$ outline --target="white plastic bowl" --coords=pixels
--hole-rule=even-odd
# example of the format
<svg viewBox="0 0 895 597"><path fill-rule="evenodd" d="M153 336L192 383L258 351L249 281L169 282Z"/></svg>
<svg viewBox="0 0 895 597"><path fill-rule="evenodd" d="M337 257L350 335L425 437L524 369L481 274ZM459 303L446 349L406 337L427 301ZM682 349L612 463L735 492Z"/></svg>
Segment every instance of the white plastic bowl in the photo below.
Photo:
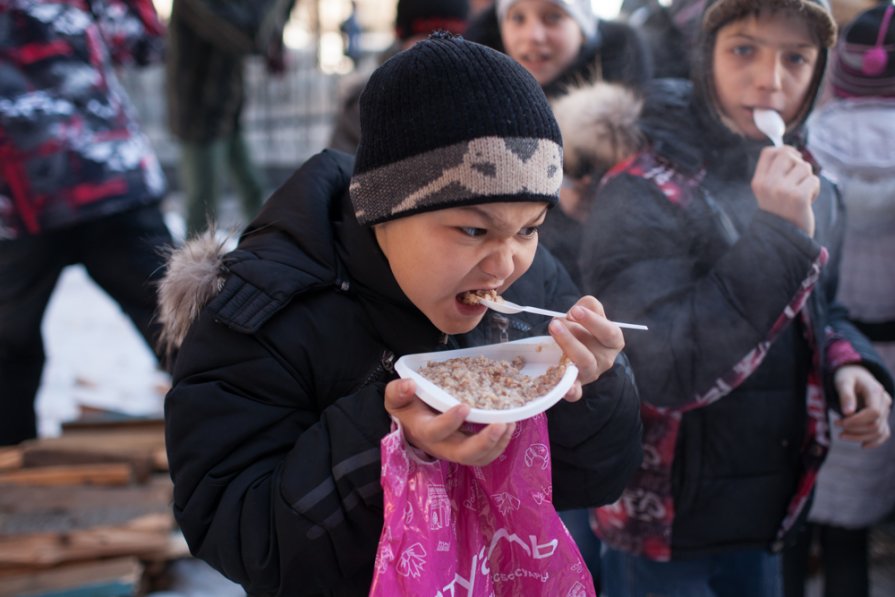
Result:
<svg viewBox="0 0 895 597"><path fill-rule="evenodd" d="M395 370L403 378L413 379L416 384L416 393L425 402L437 411L443 412L460 403L455 397L418 373L419 369L433 361L439 362L458 357L484 356L493 360L510 360L521 355L526 362L521 372L531 377L542 375L550 367L558 364L562 355L561 349L550 336L539 336L512 342L479 346L465 349L405 355L396 361ZM529 418L550 408L566 394L578 376L578 368L569 362L559 383L547 393L531 400L522 406L499 410L472 408L466 420L475 423L514 422Z"/></svg>

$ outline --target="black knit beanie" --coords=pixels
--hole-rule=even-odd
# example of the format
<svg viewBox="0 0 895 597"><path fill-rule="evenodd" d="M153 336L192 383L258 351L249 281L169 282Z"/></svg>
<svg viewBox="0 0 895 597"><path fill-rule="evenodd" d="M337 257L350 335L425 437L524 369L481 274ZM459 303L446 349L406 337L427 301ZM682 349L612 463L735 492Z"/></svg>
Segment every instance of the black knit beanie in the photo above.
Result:
<svg viewBox="0 0 895 597"><path fill-rule="evenodd" d="M395 23L396 36L402 41L418 35L427 35L436 30L444 30L457 34L463 33L467 26L470 7L468 0L398 0Z"/></svg>
<svg viewBox="0 0 895 597"><path fill-rule="evenodd" d="M436 34L389 59L372 74L360 99L361 141L357 151L355 169L349 189L359 223L373 224L416 213L464 205L510 201L557 202L562 178L562 142L560 132L544 93L532 75L505 54L449 34Z"/></svg>

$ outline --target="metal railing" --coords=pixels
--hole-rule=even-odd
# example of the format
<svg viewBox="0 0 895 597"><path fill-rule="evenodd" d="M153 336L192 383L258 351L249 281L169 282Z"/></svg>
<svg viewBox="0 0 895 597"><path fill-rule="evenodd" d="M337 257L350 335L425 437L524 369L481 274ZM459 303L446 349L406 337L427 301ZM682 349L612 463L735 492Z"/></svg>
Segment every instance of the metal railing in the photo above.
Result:
<svg viewBox="0 0 895 597"><path fill-rule="evenodd" d="M325 74L317 68L314 54L310 51L289 50L286 72L278 76L268 75L260 58L249 57L246 64L246 83L247 101L242 117L243 129L255 162L264 169L292 170L313 154L325 147L330 135L337 105L338 76ZM120 73L122 84L129 93L141 124L166 170L173 169L179 154L177 140L172 137L167 128L163 64L142 69L126 69Z"/></svg>

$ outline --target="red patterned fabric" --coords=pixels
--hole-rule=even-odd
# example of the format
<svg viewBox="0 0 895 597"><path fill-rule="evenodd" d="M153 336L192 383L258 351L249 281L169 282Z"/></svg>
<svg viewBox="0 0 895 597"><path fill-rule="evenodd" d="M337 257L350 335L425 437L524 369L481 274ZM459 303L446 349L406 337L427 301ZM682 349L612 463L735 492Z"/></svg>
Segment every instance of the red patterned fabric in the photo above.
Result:
<svg viewBox="0 0 895 597"><path fill-rule="evenodd" d="M657 407L644 402L640 408L644 426L644 461L621 497L615 504L595 509L594 530L601 539L614 548L660 561L670 561L675 509L672 488L672 472L678 435L683 413L709 405L735 390L760 366L773 342L782 331L799 317L813 356L806 392L807 418L798 485L777 535L780 540L802 515L829 445L829 428L821 378L817 344L805 305L819 279L821 271L828 259L828 252L823 249L797 293L779 316L765 339L750 351L726 374L718 378L710 390L675 408ZM673 204L685 207L692 199L705 173L690 178L661 163L650 152L643 152L615 168L608 176L625 173L651 180ZM860 359L852 346L842 339L829 345L831 353Z"/></svg>
<svg viewBox="0 0 895 597"><path fill-rule="evenodd" d="M0 4L0 29L10 34L0 37L0 52L7 67L0 75L0 84L6 92L0 103L0 240L36 234L159 201L165 192L164 178L154 152L135 121L133 109L116 76L114 66L146 63L162 57L164 30L150 0L62 0L51 2L13 0Z"/></svg>

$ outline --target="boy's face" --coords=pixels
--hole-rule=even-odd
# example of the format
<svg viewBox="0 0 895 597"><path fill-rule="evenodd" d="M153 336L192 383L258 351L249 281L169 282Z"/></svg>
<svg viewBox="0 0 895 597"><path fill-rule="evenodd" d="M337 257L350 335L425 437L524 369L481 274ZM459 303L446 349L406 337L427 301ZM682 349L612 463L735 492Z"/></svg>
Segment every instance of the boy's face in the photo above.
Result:
<svg viewBox="0 0 895 597"><path fill-rule="evenodd" d="M788 126L799 116L810 89L819 55L819 46L805 20L784 12L770 13L765 11L756 16L749 16L727 24L719 29L713 53L713 80L719 108L728 127L745 136L754 139L764 139L765 135L758 130L753 121L753 110L757 108L772 109L779 112Z"/></svg>
<svg viewBox="0 0 895 597"><path fill-rule="evenodd" d="M538 242L537 227L543 223L547 209L546 203L524 202L506 202L451 208L418 214L382 223L374 227L377 240L401 289L438 329L447 334L458 334L470 331L478 324L487 309L483 306L463 304L459 296L468 291L496 289L500 294L528 270L533 260Z"/></svg>
<svg viewBox="0 0 895 597"><path fill-rule="evenodd" d="M583 33L575 20L559 6L543 0L520 0L512 5L500 25L501 35L507 54L529 71L541 86L548 84L563 72L576 59L584 40Z"/></svg>

